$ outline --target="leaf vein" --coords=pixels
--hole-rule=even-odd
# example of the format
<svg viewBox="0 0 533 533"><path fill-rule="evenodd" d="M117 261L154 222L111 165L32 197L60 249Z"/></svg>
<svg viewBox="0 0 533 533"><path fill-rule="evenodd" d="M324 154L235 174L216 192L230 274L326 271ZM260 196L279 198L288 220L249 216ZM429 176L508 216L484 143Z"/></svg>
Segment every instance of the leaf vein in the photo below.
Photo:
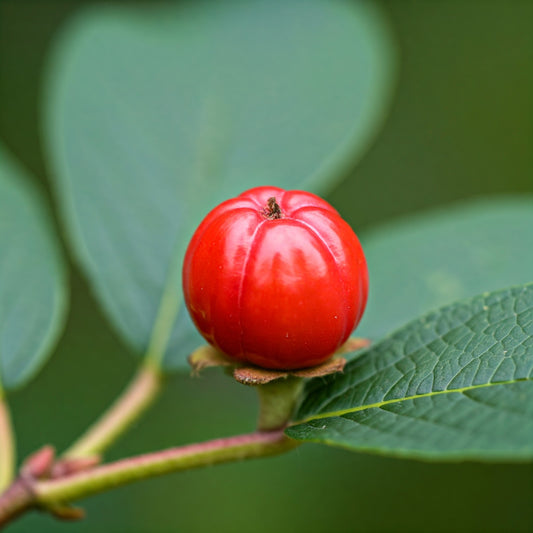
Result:
<svg viewBox="0 0 533 533"><path fill-rule="evenodd" d="M370 409L381 408L387 405L423 398L433 397L437 395L459 393L464 394L469 391L495 386L509 385L521 382L533 381L531 377L517 379L493 383L487 383L454 389L449 389L437 391L432 391L428 393L403 397L394 399L386 400L372 404L358 406L341 410L324 413L315 414L303 420L296 421L292 424L300 424L315 420L334 417L341 417L345 415Z"/></svg>

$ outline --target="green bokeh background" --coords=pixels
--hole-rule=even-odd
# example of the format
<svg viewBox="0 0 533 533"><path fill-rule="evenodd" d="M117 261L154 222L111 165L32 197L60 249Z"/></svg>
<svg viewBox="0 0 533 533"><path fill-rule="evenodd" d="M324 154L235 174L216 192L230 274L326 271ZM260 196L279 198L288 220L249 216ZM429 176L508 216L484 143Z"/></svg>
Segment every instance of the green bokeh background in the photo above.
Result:
<svg viewBox="0 0 533 533"><path fill-rule="evenodd" d="M364 158L328 197L357 231L404 214L478 195L533 192L533 3L526 1L390 1L380 2L397 40L401 59L399 79L390 114L377 140ZM364 532L533 531L533 466L524 465L433 464L360 455L307 444L285 456L182 473L133 485L83 501L90 518L77 524L64 524L34 513L10 527L13 532L91 531L130 532L263 532ZM48 441L63 449L108 405L133 374L136 361L109 327L79 272L72 266L70 318L56 353L43 371L28 387L10 396L21 457ZM50 42L62 22L88 2L0 0L0 137L38 181L47 184L39 138L39 101L43 64ZM110 451L109 458L253 430L256 406L253 390L233 384L214 370L197 379L173 376L156 406Z"/></svg>

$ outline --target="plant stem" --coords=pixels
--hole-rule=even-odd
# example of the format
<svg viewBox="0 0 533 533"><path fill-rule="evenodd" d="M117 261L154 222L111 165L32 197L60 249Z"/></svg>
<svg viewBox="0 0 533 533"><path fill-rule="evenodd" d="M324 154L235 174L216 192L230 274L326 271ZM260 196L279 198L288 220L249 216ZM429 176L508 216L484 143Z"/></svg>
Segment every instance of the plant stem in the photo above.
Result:
<svg viewBox="0 0 533 533"><path fill-rule="evenodd" d="M7 490L0 495L0 528L7 524L26 511L34 507L35 507L35 498L26 482L23 478L17 478Z"/></svg>
<svg viewBox="0 0 533 533"><path fill-rule="evenodd" d="M179 447L129 458L56 479L42 480L21 474L0 497L0 527L10 522L25 511L35 508L48 510L57 516L64 517L65 513L57 513L62 509L70 509L69 505L72 501L112 489L116 487L136 481L172 472L196 468L228 462L279 454L293 449L301 443L286 436L282 430L267 432L258 432Z"/></svg>
<svg viewBox="0 0 533 533"><path fill-rule="evenodd" d="M289 421L299 399L303 386L303 379L298 377L288 376L265 384L257 385L256 387L259 397L259 405L258 430L263 431L270 431L279 429L285 427Z"/></svg>
<svg viewBox="0 0 533 533"><path fill-rule="evenodd" d="M282 430L267 432L258 432L174 448L121 460L57 480L38 481L33 485L32 490L37 502L42 506L47 507L75 500L138 480L173 472L227 462L278 454L293 448L300 443L287 437Z"/></svg>
<svg viewBox="0 0 533 533"><path fill-rule="evenodd" d="M89 428L63 455L68 458L79 458L97 455L101 454L106 449L139 418L142 413L152 404L161 388L161 374L153 365L143 364L126 389L110 408L102 415L100 419Z"/></svg>
<svg viewBox="0 0 533 533"><path fill-rule="evenodd" d="M13 479L16 459L15 454L14 436L9 409L4 397L0 388L0 494L11 484Z"/></svg>

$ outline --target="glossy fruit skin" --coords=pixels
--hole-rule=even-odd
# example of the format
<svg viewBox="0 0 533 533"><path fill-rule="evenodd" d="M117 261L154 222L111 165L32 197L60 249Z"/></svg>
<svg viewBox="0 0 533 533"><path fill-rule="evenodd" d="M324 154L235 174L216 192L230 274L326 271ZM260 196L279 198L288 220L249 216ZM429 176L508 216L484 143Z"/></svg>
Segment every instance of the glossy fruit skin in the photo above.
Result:
<svg viewBox="0 0 533 533"><path fill-rule="evenodd" d="M368 293L368 277L366 261L359 241L354 232L331 205L311 193L300 191L287 191L274 187L257 187L219 205L207 215L195 232L186 252L183 269L183 287L186 305L195 324L205 339L233 359L270 369L296 369L317 365L328 359L347 339L363 315Z"/></svg>

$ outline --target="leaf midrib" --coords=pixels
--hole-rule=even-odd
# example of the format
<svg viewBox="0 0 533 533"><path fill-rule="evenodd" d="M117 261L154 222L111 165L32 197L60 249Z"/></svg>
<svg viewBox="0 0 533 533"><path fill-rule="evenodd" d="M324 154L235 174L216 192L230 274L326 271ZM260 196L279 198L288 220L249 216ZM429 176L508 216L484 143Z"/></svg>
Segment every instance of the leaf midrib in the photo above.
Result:
<svg viewBox="0 0 533 533"><path fill-rule="evenodd" d="M448 389L440 391L432 391L428 393L402 397L350 408L346 409L313 415L307 418L293 422L291 425L298 425L307 423L316 420L327 418L341 417L345 415L370 409L381 408L385 406L411 400L436 396L445 394L462 393L470 391L494 386L509 385L521 382L533 381L533 377L527 377L498 382L493 382L452 389Z"/></svg>

